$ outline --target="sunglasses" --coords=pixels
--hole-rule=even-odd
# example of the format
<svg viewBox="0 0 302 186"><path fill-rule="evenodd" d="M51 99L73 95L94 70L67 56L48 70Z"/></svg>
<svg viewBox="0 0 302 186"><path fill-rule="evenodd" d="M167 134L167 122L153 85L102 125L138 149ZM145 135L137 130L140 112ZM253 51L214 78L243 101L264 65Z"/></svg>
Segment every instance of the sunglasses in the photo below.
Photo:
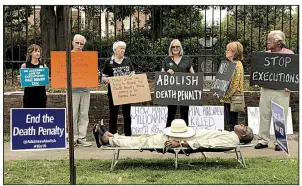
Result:
<svg viewBox="0 0 302 186"><path fill-rule="evenodd" d="M83 43L79 42L74 42L79 45L80 44L81 45L85 45Z"/></svg>
<svg viewBox="0 0 302 186"><path fill-rule="evenodd" d="M180 46L172 46L171 48L173 49L174 48L180 48Z"/></svg>

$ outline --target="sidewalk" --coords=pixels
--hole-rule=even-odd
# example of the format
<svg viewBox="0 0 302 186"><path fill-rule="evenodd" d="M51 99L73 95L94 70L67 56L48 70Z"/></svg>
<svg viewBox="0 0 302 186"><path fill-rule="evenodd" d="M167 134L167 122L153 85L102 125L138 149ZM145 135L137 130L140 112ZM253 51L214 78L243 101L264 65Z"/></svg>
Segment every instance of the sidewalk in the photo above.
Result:
<svg viewBox="0 0 302 186"><path fill-rule="evenodd" d="M4 161L13 160L60 160L69 159L69 149L59 150L32 151L10 151L10 143L4 143ZM82 146L75 147L75 159L112 159L112 151L106 150L102 150L96 147L95 143L91 141L92 147L80 147ZM273 146L270 142L269 148L257 150L252 147L242 149L242 152L245 158L260 157L274 157L285 158L289 157L285 152L275 151ZM120 154L120 158L142 158L146 159L161 158L173 158L175 155L170 153L164 154L154 152L146 151L141 152L128 150L130 151L122 151ZM298 141L294 140L289 140L288 143L289 145L290 157L298 157L299 147ZM236 157L234 153L225 153L221 152L217 153L211 153L209 152L204 154L209 158L217 157L222 158L234 158ZM201 157L201 153L196 153L189 156L190 157ZM256 145L257 141L254 141L252 143ZM180 155L181 158L186 156L184 155Z"/></svg>

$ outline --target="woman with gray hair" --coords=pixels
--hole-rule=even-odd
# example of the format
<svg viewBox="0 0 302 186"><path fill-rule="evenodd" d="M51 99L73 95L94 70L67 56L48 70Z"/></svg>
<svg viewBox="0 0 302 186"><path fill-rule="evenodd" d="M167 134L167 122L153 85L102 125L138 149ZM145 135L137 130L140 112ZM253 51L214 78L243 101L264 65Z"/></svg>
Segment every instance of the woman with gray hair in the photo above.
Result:
<svg viewBox="0 0 302 186"><path fill-rule="evenodd" d="M188 56L184 56L183 53L183 49L181 43L178 39L174 39L170 44L168 52L169 56L165 58L162 64L162 72L167 72L172 75L176 72L179 72L194 73L191 60ZM176 113L177 109L177 105L168 105L168 115L166 125L166 127L170 127L172 122L175 118ZM189 106L180 106L180 111L181 117L186 123L188 126L188 118Z"/></svg>
<svg viewBox="0 0 302 186"><path fill-rule="evenodd" d="M289 105L290 96L290 92L287 88L283 89L273 89L261 87L261 93L259 105L260 113L260 121L259 136L261 139L255 147L255 149L260 149L268 147L268 143L270 139L270 127L272 114L271 109L271 101L276 102L284 108L285 120L285 126L287 126L286 121ZM270 49L266 52L278 53L289 54L295 54L290 50L285 48L285 36L283 32L279 30L274 30L269 33L268 36L267 48ZM274 140L275 151L281 151L280 147L277 144Z"/></svg>
<svg viewBox="0 0 302 186"><path fill-rule="evenodd" d="M108 85L108 93L107 93L109 101L110 116L109 127L109 131L112 133L117 133L117 122L119 107L119 105L114 106L113 101L112 94L110 86L109 78L107 77L118 76L124 76L132 74L135 74L134 69L131 61L130 58L124 56L126 47L126 43L122 41L116 41L113 45L113 50L114 54L109 58L105 60L105 62L102 74L102 81L106 84ZM125 136L131 136L131 117L130 113L131 109L131 104L123 104L122 107L124 122L124 130Z"/></svg>

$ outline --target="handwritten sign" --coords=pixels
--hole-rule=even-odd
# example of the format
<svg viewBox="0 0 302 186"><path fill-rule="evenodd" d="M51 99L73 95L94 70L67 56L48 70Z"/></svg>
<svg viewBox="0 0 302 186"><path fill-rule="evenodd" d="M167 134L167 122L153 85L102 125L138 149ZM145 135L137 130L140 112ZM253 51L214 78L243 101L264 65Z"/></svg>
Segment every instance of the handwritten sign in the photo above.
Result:
<svg viewBox="0 0 302 186"><path fill-rule="evenodd" d="M131 126L132 130L132 134L138 134L136 135L145 134L152 134L161 133L166 126L167 116L167 111L168 113L167 107L159 106L131 106L131 115L132 121ZM196 130L224 130L224 110L223 106L189 106L189 126L193 127Z"/></svg>
<svg viewBox="0 0 302 186"><path fill-rule="evenodd" d="M224 130L224 107L222 106L190 106L189 109L189 126L193 127L196 130Z"/></svg>
<svg viewBox="0 0 302 186"><path fill-rule="evenodd" d="M98 56L97 52L93 51L86 51L84 52L71 52L71 66L72 88L98 87ZM66 88L67 86L66 60L66 51L51 51L51 88Z"/></svg>
<svg viewBox="0 0 302 186"><path fill-rule="evenodd" d="M214 94L218 94L220 96L218 97L223 97L228 89L229 85L231 81L232 76L236 67L236 63L225 61L221 61L221 63L216 75L215 79L212 84L211 91L212 92L214 92Z"/></svg>
<svg viewBox="0 0 302 186"><path fill-rule="evenodd" d="M258 134L259 133L260 121L260 114L259 107L247 107L248 115L248 126L252 128L254 134ZM291 107L289 107L287 117L287 134L293 134L292 116ZM271 117L270 135L274 135L273 121Z"/></svg>
<svg viewBox="0 0 302 186"><path fill-rule="evenodd" d="M113 101L114 105L119 105L133 103L146 102L151 100L150 89L149 91L149 86L146 74L138 74L130 76L125 76L109 77L110 85L112 93Z"/></svg>
<svg viewBox="0 0 302 186"><path fill-rule="evenodd" d="M289 155L288 144L286 132L285 125L285 116L283 107L272 101L271 102L272 117L276 141L279 147Z"/></svg>
<svg viewBox="0 0 302 186"><path fill-rule="evenodd" d="M155 72L155 80L154 97L153 104L174 105L202 105L203 85L203 72L193 74L191 73L184 73L176 72L175 74L171 75L166 72Z"/></svg>
<svg viewBox="0 0 302 186"><path fill-rule="evenodd" d="M299 90L299 55L291 54L272 53L264 52L253 52L252 56L251 65L250 85L258 85L262 87L277 89L282 89L287 88L291 90Z"/></svg>
<svg viewBox="0 0 302 186"><path fill-rule="evenodd" d="M164 128L165 128L167 119L167 107L154 107L142 106L144 107L138 106L132 106L131 109L131 124L132 134L139 134L137 135L144 134L152 134L161 133Z"/></svg>
<svg viewBox="0 0 302 186"><path fill-rule="evenodd" d="M58 108L36 109L12 108L11 111L11 151L34 150L64 149L66 148L66 112L65 108Z"/></svg>
<svg viewBox="0 0 302 186"><path fill-rule="evenodd" d="M43 86L45 86L49 85L49 69L47 68L21 68L20 70L21 86L24 87Z"/></svg>

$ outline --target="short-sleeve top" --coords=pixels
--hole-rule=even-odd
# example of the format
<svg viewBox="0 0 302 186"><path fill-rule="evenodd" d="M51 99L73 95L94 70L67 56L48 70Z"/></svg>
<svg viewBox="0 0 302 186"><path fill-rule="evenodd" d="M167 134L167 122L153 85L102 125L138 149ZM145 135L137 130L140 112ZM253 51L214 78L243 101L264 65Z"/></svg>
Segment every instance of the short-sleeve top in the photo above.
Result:
<svg viewBox="0 0 302 186"><path fill-rule="evenodd" d="M186 56L182 56L181 60L180 60L179 64L176 64L174 61L172 56L169 56L165 58L162 64L162 68L166 71L170 69L171 69L175 72L191 72L189 71L192 66L192 63L190 57Z"/></svg>

